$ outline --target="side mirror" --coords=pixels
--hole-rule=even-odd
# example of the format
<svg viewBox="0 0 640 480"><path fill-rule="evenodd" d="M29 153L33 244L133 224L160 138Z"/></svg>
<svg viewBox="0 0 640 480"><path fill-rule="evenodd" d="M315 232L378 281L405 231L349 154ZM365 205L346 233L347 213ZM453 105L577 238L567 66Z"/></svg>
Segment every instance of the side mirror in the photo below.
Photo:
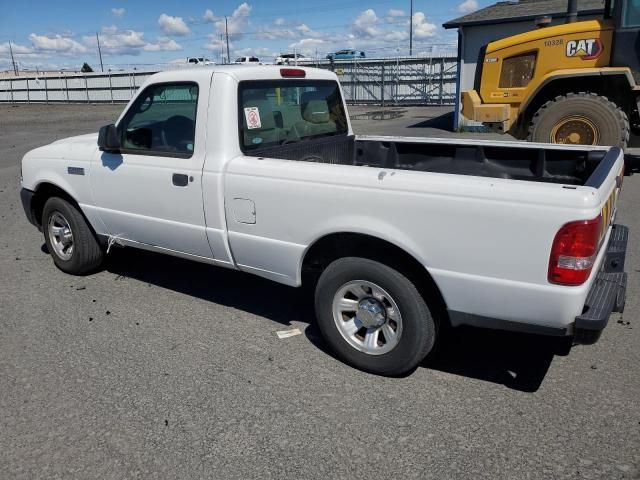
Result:
<svg viewBox="0 0 640 480"><path fill-rule="evenodd" d="M118 152L120 149L120 141L118 132L116 127L113 123L109 125L100 128L98 138L98 146L101 151L112 152Z"/></svg>

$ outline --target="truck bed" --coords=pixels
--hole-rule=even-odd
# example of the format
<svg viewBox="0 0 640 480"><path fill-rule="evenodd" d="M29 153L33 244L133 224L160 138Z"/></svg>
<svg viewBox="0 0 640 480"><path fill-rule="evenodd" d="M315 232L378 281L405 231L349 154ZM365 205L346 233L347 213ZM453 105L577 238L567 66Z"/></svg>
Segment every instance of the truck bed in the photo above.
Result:
<svg viewBox="0 0 640 480"><path fill-rule="evenodd" d="M616 146L610 149L570 148L527 146L505 142L490 144L484 142L448 142L390 137L366 137L342 136L320 138L247 152L251 156L337 164L487 177L584 186L597 186L605 178L620 152Z"/></svg>

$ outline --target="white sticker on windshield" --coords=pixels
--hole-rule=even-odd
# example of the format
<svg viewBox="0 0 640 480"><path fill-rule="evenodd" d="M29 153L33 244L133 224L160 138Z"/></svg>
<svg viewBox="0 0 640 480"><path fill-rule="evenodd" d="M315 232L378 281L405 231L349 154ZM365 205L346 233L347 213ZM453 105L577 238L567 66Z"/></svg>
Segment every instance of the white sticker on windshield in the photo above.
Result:
<svg viewBox="0 0 640 480"><path fill-rule="evenodd" d="M248 129L254 129L261 128L261 122L258 107L245 107L244 110L245 117L247 124Z"/></svg>

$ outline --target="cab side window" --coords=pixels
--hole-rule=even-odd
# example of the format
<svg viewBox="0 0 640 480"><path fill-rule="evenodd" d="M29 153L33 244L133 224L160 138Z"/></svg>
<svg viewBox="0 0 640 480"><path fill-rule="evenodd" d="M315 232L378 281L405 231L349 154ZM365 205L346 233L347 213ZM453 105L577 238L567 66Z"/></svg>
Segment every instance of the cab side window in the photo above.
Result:
<svg viewBox="0 0 640 480"><path fill-rule="evenodd" d="M172 156L188 158L193 154L195 138L195 128L198 93L198 86L194 83L187 83L163 84L152 85L146 88L136 100L118 126L121 136L122 149L126 153Z"/></svg>
<svg viewBox="0 0 640 480"><path fill-rule="evenodd" d="M626 28L634 28L640 27L640 0L630 0L625 4L623 6L623 19L622 26Z"/></svg>

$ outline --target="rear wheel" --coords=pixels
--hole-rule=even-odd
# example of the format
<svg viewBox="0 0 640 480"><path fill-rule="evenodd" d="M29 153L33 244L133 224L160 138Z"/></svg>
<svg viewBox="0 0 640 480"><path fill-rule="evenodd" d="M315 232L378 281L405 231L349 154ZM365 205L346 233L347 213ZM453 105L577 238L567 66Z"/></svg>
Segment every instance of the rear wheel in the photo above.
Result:
<svg viewBox="0 0 640 480"><path fill-rule="evenodd" d="M359 257L345 257L332 262L324 271L318 281L315 298L316 314L319 328L327 342L339 358L356 368L376 374L393 376L403 374L416 368L434 346L436 335L436 325L422 296L411 281L401 273L381 263Z"/></svg>
<svg viewBox="0 0 640 480"><path fill-rule="evenodd" d="M46 244L56 266L66 273L77 275L83 275L98 269L103 259L104 253L95 236L80 211L73 205L62 198L52 197L46 201L43 211L42 226Z"/></svg>
<svg viewBox="0 0 640 480"><path fill-rule="evenodd" d="M591 93L582 92L565 94L547 102L536 112L529 127L528 140L535 142L566 144L599 145L619 146L625 148L629 139L630 128L627 116L618 106L604 97Z"/></svg>

